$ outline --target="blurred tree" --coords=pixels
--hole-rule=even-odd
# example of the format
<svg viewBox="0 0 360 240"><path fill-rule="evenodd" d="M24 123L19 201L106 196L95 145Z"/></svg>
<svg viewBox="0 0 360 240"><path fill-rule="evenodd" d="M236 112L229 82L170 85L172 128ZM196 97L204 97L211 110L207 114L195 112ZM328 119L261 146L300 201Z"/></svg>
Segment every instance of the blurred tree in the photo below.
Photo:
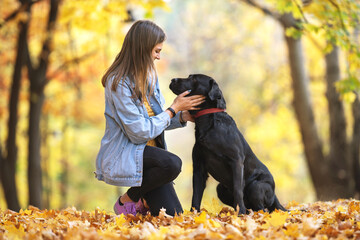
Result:
<svg viewBox="0 0 360 240"><path fill-rule="evenodd" d="M28 16L30 15L31 1L22 0L21 3L21 7L8 17L5 21L9 21L17 15L21 13L22 15L18 25L19 30L17 40L17 50L15 63L13 73L10 97L10 101L8 106L9 110L8 128L8 134L6 147L7 151L2 165L1 172L2 185L4 190L5 197L9 208L18 211L20 207L18 199L15 179L17 154L16 137L16 132L18 120L18 109L19 95L22 76L22 71L23 67L26 63L26 42L30 19Z"/></svg>
<svg viewBox="0 0 360 240"><path fill-rule="evenodd" d="M359 17L360 5L354 1L346 1L339 4L334 1L305 1L303 8L300 1L274 1L275 10L252 0L242 0L242 1L260 10L265 14L272 17L280 23L284 29L293 86L294 99L293 104L301 133L306 157L311 175L318 199L332 199L342 197L359 197L360 192L359 183L360 170L359 163L359 136L358 125L360 121L358 117L359 108L358 103L359 79L356 78L360 59L358 46L349 37L348 28L354 28L353 21L357 22ZM326 64L326 77L327 91L326 95L329 108L330 136L330 151L328 155L324 154L322 141L320 139L315 121L313 107L309 87L309 78L305 66L305 60L301 37L302 33L314 34L322 30L325 37L319 39L323 39L328 43L324 49L324 60ZM354 93L353 113L354 125L351 137L352 141L348 142L346 132L346 119L342 101L335 87L336 82L342 93ZM348 78L340 83L339 50L337 46L342 47L348 56L348 62L349 66L347 70ZM304 14L305 6L314 5L309 12L313 14L316 24L309 23ZM319 22L319 26L315 26Z"/></svg>
<svg viewBox="0 0 360 240"><path fill-rule="evenodd" d="M49 56L53 49L52 43L52 39L55 29L57 19L60 0L51 0L48 14L48 18L45 33L45 38L43 41L40 54L38 55L38 59L31 58L29 50L27 52L27 62L28 76L30 83L30 95L29 124L28 137L29 135L28 156L28 176L29 198L29 204L34 206L41 207L42 205L42 177L41 158L40 149L41 145L40 124L42 109L45 97L44 92L45 87L49 79L46 76L50 62L49 61Z"/></svg>

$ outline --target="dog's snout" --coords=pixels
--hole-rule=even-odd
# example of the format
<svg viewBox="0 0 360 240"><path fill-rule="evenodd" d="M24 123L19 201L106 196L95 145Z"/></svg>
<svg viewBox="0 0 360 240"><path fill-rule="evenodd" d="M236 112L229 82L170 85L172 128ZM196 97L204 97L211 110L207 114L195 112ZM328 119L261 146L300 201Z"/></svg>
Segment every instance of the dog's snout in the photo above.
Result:
<svg viewBox="0 0 360 240"><path fill-rule="evenodd" d="M176 95L178 95L186 91L186 90L193 89L193 85L192 87L191 82L187 81L187 79L181 78L172 78L169 87Z"/></svg>

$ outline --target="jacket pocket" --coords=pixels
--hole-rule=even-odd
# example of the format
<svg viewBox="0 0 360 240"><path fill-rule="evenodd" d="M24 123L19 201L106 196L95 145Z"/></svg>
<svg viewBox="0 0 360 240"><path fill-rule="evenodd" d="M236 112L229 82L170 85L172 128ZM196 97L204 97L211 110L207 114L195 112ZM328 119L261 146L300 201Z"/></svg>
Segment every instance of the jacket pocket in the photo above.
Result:
<svg viewBox="0 0 360 240"><path fill-rule="evenodd" d="M125 147L120 144L121 142L120 140L114 147L108 150L108 152L106 152L103 154L108 156L103 160L102 168L104 172L104 175L111 176L112 176L112 172L117 161L119 161L119 156Z"/></svg>
<svg viewBox="0 0 360 240"><path fill-rule="evenodd" d="M122 153L125 147L126 146L121 146L118 150L116 154L112 158L113 160L111 165L108 165L111 167L108 169L109 177L112 178L118 178L121 176L123 176L126 170L127 169L123 169L119 168L120 162L123 161L127 161L127 159L125 159L122 157Z"/></svg>

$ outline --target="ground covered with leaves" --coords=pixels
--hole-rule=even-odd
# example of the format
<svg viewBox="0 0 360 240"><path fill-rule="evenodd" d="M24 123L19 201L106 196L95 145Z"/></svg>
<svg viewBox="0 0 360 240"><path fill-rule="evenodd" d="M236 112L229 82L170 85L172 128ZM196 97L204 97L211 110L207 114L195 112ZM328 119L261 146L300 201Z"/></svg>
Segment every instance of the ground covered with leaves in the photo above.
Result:
<svg viewBox="0 0 360 240"><path fill-rule="evenodd" d="M331 202L317 202L310 204L298 204L294 202L290 203L286 206L289 210L288 212L278 211L271 213L260 211L238 216L233 209L225 207L218 213L207 212L204 208L202 212L187 212L174 217L169 216L162 210L158 217L137 215L119 216L97 209L93 212L81 211L71 207L60 211L54 210L42 210L32 207L26 210L22 210L18 213L8 210L0 210L0 239L297 239L360 239L360 201L339 199Z"/></svg>

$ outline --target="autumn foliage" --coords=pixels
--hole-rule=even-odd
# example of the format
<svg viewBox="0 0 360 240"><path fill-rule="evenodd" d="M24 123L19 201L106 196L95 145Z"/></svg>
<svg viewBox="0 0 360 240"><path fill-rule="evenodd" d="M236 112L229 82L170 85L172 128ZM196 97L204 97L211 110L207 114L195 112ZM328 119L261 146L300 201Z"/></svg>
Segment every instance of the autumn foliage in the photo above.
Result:
<svg viewBox="0 0 360 240"><path fill-rule="evenodd" d="M200 239L292 239L296 238L309 239L360 239L360 201L339 199L331 202L317 202L310 204L300 204L292 202L287 205L289 212L277 211L271 213L260 211L238 216L236 212L226 206L218 213L210 213L204 209L200 212L188 212L172 217L166 214L163 209L157 217L149 216L118 215L97 209L93 212L79 211L74 208L69 208L62 210L42 210L32 207L26 210L22 210L18 213L10 210L0 210L0 239L106 239Z"/></svg>

